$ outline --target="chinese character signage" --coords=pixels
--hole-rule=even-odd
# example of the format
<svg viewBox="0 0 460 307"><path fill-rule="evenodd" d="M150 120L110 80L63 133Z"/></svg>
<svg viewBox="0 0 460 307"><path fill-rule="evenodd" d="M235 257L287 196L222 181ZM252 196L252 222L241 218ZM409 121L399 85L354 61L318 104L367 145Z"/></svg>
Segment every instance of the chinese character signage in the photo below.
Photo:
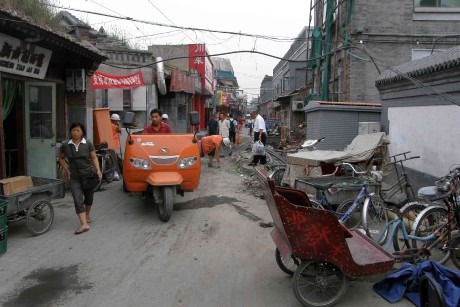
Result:
<svg viewBox="0 0 460 307"><path fill-rule="evenodd" d="M175 69L171 69L171 75L170 92L184 92L192 94L196 93L195 92L195 78L196 77L187 75L187 73L183 71Z"/></svg>
<svg viewBox="0 0 460 307"><path fill-rule="evenodd" d="M214 78L213 74L213 66L211 60L208 58L205 46L205 44L189 44L189 69L193 71L193 70L197 72L202 76L205 76L202 79L202 88L206 90L211 95L214 91L213 82Z"/></svg>
<svg viewBox="0 0 460 307"><path fill-rule="evenodd" d="M142 74L140 71L136 73L131 75L121 76L111 75L96 71L91 78L91 89L99 89L122 88L133 88L143 86L144 82Z"/></svg>
<svg viewBox="0 0 460 307"><path fill-rule="evenodd" d="M37 46L4 34L0 33L0 71L20 75L31 77L44 80L52 53L52 51Z"/></svg>

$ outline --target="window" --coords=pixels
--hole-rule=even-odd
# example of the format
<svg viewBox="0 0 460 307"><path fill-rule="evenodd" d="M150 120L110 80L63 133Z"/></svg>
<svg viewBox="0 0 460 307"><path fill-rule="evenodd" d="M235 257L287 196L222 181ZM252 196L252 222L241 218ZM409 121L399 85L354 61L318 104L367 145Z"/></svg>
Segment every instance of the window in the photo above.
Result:
<svg viewBox="0 0 460 307"><path fill-rule="evenodd" d="M132 104L131 89L124 89L123 92L123 109L131 110L132 108Z"/></svg>
<svg viewBox="0 0 460 307"><path fill-rule="evenodd" d="M460 0L414 0L414 6L417 7L431 7L438 8L445 7L445 8L449 7L453 8L458 7L460 7Z"/></svg>
<svg viewBox="0 0 460 307"><path fill-rule="evenodd" d="M289 78L287 77L283 77L282 90L284 92L288 91L289 89Z"/></svg>
<svg viewBox="0 0 460 307"><path fill-rule="evenodd" d="M460 0L414 0L414 7L413 20L431 20L454 21L460 21Z"/></svg>
<svg viewBox="0 0 460 307"><path fill-rule="evenodd" d="M412 61L415 60L420 59L427 56L431 55L432 49L413 49L412 52ZM445 50L439 49L434 49L432 54L436 53L444 51Z"/></svg>

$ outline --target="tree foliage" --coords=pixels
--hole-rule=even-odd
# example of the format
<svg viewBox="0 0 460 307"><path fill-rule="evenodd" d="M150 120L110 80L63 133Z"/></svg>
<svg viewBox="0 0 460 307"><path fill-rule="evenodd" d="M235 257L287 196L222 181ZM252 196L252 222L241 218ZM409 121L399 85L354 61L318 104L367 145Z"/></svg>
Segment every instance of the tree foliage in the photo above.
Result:
<svg viewBox="0 0 460 307"><path fill-rule="evenodd" d="M25 16L30 19L37 24L49 27L54 30L59 31L63 31L62 27L60 26L58 14L57 10L49 5L54 3L49 0L0 0L0 7L4 9L8 9L13 10Z"/></svg>

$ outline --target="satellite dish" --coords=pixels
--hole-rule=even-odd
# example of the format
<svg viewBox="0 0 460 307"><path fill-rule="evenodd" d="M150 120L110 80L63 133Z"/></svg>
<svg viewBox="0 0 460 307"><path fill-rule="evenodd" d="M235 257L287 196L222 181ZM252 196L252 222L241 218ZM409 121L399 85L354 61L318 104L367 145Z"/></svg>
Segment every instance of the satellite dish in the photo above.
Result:
<svg viewBox="0 0 460 307"><path fill-rule="evenodd" d="M166 95L167 91L166 88L164 72L163 60L162 57L158 57L156 58L157 78L157 84L159 92L162 95Z"/></svg>

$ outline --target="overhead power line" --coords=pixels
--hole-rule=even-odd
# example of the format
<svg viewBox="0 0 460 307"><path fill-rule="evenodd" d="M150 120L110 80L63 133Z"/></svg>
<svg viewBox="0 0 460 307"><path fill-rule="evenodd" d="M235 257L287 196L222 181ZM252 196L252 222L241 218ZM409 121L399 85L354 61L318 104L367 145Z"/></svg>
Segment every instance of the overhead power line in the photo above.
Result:
<svg viewBox="0 0 460 307"><path fill-rule="evenodd" d="M226 31L220 30L215 30L203 28L190 27L186 27L149 21L134 18L125 16L118 16L90 11L72 8L65 7L52 4L45 4L55 8L79 12L96 15L118 19L131 21L148 24L156 26L175 28L184 30L199 31L216 33L237 35L242 36L271 40L286 41L294 41L299 39L297 38L280 37L272 36L246 33L242 32Z"/></svg>

